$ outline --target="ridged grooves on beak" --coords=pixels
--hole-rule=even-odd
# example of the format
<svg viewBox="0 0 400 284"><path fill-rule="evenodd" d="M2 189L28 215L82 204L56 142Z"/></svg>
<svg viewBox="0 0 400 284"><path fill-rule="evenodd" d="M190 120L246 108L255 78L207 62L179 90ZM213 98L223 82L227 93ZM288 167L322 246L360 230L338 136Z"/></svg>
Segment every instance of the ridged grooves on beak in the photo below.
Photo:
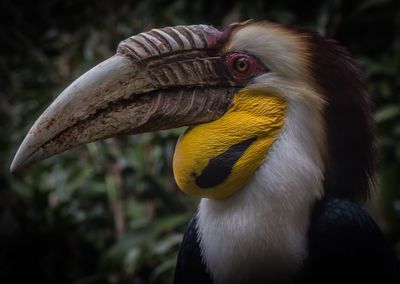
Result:
<svg viewBox="0 0 400 284"><path fill-rule="evenodd" d="M194 25L190 26L183 26L169 27L158 29L154 29L150 31L133 36L121 42L116 53L132 56L141 61L145 61L149 58L161 56L166 54L168 55L186 50L196 50L214 48L222 32L211 26L203 25Z"/></svg>
<svg viewBox="0 0 400 284"><path fill-rule="evenodd" d="M32 163L81 144L117 135L158 130L212 121L223 115L229 107L235 88L233 84L221 69L221 59L217 54L215 48L220 32L213 27L202 25L185 27L181 26L156 29L132 37L120 43L116 55L93 68L79 78L63 91L34 124L21 145L11 165L12 172L27 166Z"/></svg>

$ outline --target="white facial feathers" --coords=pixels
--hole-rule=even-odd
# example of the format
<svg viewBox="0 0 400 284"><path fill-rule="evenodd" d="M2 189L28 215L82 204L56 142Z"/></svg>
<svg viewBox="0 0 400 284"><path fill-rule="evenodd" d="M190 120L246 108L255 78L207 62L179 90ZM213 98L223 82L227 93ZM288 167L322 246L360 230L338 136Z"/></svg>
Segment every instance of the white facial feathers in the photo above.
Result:
<svg viewBox="0 0 400 284"><path fill-rule="evenodd" d="M264 22L263 24L248 24L242 27L240 26L233 32L230 39L225 47L226 51L244 51L257 57L271 70L291 79L304 80L307 73L307 67L308 53L305 39L282 27L272 23L268 23Z"/></svg>

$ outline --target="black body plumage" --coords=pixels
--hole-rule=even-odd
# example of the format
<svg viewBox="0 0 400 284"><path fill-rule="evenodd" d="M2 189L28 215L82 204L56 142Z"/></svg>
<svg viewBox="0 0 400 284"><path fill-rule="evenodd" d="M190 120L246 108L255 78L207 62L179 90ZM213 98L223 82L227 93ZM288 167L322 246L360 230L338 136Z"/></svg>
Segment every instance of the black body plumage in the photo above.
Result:
<svg viewBox="0 0 400 284"><path fill-rule="evenodd" d="M332 198L327 198L316 202L313 209L308 235L308 255L299 271L299 275L294 275L291 283L299 284L308 283L400 283L399 273L400 267L393 248L366 210L356 203L346 199ZM213 283L201 256L201 250L199 245L196 224L196 215L194 215L187 228L181 247L175 273L175 284L191 283L196 284L209 284Z"/></svg>
<svg viewBox="0 0 400 284"><path fill-rule="evenodd" d="M213 284L210 276L207 272L206 266L202 259L200 247L198 240L197 223L197 217L195 213L189 222L181 244L176 266L174 284L182 284L189 283L198 284L202 283L207 284Z"/></svg>

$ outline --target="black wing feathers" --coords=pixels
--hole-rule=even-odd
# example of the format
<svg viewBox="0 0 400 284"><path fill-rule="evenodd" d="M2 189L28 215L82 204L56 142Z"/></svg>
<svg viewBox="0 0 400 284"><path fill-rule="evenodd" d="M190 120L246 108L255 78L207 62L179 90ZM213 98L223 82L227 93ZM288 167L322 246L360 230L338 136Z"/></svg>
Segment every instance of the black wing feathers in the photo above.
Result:
<svg viewBox="0 0 400 284"><path fill-rule="evenodd" d="M351 283L400 283L398 278L399 268L398 261L390 243L385 237L371 217L360 205L344 199L328 199L317 202L314 208L311 220L309 235L309 258L305 265L304 274L304 283Z"/></svg>
<svg viewBox="0 0 400 284"><path fill-rule="evenodd" d="M202 260L201 251L198 243L197 232L197 228L196 226L197 222L196 213L190 221L186 230L181 246L177 261L177 264L175 274L174 284L212 284L210 277L206 270L206 267Z"/></svg>

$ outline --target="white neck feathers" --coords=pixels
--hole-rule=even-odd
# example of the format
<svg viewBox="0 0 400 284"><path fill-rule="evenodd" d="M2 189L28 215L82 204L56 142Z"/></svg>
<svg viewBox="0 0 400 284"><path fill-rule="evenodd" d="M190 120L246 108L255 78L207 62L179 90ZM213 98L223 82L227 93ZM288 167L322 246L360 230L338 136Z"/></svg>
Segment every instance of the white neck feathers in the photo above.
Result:
<svg viewBox="0 0 400 284"><path fill-rule="evenodd" d="M307 233L312 205L323 193L323 150L321 146L325 136L320 109L315 109L309 104L295 100L288 100L287 115L284 127L279 137L270 150L263 165L257 170L248 185L236 194L222 201L216 201L208 199L202 199L199 206L198 215L198 228L200 245L203 258L216 284L255 283L276 279L281 275L289 275L299 269L306 255L307 249Z"/></svg>

